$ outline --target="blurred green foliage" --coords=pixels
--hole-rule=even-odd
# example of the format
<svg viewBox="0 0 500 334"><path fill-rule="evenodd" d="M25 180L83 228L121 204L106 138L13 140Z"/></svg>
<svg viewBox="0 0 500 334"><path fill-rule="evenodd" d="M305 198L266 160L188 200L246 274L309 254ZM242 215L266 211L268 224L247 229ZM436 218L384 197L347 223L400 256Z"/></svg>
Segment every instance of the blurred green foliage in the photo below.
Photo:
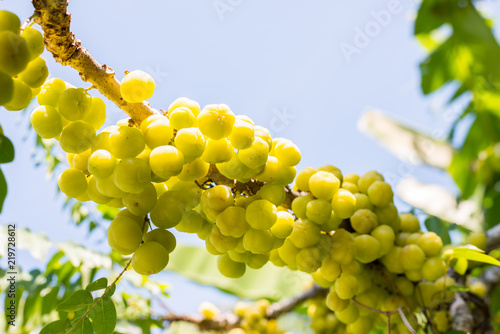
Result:
<svg viewBox="0 0 500 334"><path fill-rule="evenodd" d="M449 140L452 141L457 127L468 117L474 119L462 144L456 148L452 161L448 169L460 190L462 199L475 198L483 209L484 217L484 229L490 228L498 223L500 215L500 104L500 47L492 32L489 21L484 18L471 1L455 0L424 0L420 8L415 23L415 35L430 49L430 53L420 65L421 75L421 87L424 94L431 94L451 84L457 90L450 99L450 103L462 96L470 96L468 105L464 109L451 130ZM439 30L451 29L452 30L448 37L438 43Z"/></svg>

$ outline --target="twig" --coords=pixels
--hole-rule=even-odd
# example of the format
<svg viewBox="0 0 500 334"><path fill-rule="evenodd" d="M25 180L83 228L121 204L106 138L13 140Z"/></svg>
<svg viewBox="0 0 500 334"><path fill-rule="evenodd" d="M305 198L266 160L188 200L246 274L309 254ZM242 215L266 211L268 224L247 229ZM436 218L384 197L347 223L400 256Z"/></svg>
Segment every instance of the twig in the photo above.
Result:
<svg viewBox="0 0 500 334"><path fill-rule="evenodd" d="M353 298L350 300L355 304L361 307L376 313L384 315L388 317L393 314L398 313L398 310L388 311L382 311L371 307L363 304L357 301Z"/></svg>
<svg viewBox="0 0 500 334"><path fill-rule="evenodd" d="M176 315L171 313L168 315L161 317L161 320L170 322L181 321L192 323L198 326L200 329L205 330L226 331L240 326L242 319L231 313L220 315L211 320L205 319L199 316L183 315ZM319 296L323 296L327 294L329 290L315 285L310 289L305 291L296 296L274 303L268 306L265 317L267 319L275 319L283 314L288 313L302 303L308 300Z"/></svg>
<svg viewBox="0 0 500 334"><path fill-rule="evenodd" d="M450 306L450 315L452 319L452 329L468 333L472 332L474 320L469 306L460 293L456 293L453 303Z"/></svg>
<svg viewBox="0 0 500 334"><path fill-rule="evenodd" d="M487 251L489 251L500 247L500 224L493 227L486 232L487 240Z"/></svg>
<svg viewBox="0 0 500 334"><path fill-rule="evenodd" d="M403 322L408 329L412 334L416 334L417 333L412 327L405 315L403 311L401 306L396 309L397 310L389 311L382 311L363 304L357 301L353 298L350 300L355 304L372 312L384 315L387 317L387 333L390 334L391 329L390 324L390 319L391 315L398 313L399 313Z"/></svg>
<svg viewBox="0 0 500 334"><path fill-rule="evenodd" d="M402 299L408 312L416 323L418 324L418 321L413 313L411 308L406 298L401 292L395 283L388 277L384 271L379 268L380 267L375 266L375 269L378 271L397 293Z"/></svg>
<svg viewBox="0 0 500 334"><path fill-rule="evenodd" d="M399 306L398 311L403 322L409 331L413 334L417 334L417 333L413 328L406 317L406 316L403 311L401 307L400 308Z"/></svg>
<svg viewBox="0 0 500 334"><path fill-rule="evenodd" d="M132 259L130 259L121 272L116 278L113 282L113 283L109 285L99 299L95 302L94 303L80 319L66 332L66 334L70 333L72 330L76 328L76 327L91 311L103 298L111 288L111 287L115 285L129 267L132 261Z"/></svg>
<svg viewBox="0 0 500 334"><path fill-rule="evenodd" d="M78 71L82 79L91 83L105 96L119 107L139 124L144 119L155 112L147 102L139 103L128 103L121 97L120 90L120 84L115 77L114 70L108 66L99 64L81 44L81 43L70 30L70 24L71 18L67 11L68 2L65 0L31 0L35 9L34 20L43 28L45 43L47 50L51 52L55 60L63 65L69 65Z"/></svg>
<svg viewBox="0 0 500 334"><path fill-rule="evenodd" d="M161 320L167 321L171 323L173 322L180 321L188 322L197 325L200 330L222 331L226 331L240 326L241 319L232 313L228 314L221 315L211 320L205 319L199 316L180 315L170 314L161 318Z"/></svg>
<svg viewBox="0 0 500 334"><path fill-rule="evenodd" d="M305 291L298 295L272 304L267 308L266 317L269 319L274 319L278 317L283 314L293 310L299 305L305 301L319 296L323 296L328 293L329 289L323 288L315 284L311 289Z"/></svg>

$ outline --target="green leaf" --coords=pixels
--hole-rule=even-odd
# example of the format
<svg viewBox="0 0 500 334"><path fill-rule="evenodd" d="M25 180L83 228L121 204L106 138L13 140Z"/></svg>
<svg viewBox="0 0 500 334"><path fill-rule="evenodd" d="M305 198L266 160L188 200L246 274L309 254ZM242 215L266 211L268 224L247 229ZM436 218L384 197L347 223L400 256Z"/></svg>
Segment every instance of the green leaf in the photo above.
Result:
<svg viewBox="0 0 500 334"><path fill-rule="evenodd" d="M88 291L94 291L106 288L108 283L108 282L107 278L103 277L89 284L85 289Z"/></svg>
<svg viewBox="0 0 500 334"><path fill-rule="evenodd" d="M266 298L273 300L277 300L295 295L301 288L304 283L310 281L310 275L297 271L292 271L286 268L278 267L268 264L258 270L247 268L246 273L241 277L237 279L228 278L219 273L217 266L217 257L210 254L204 248L184 245L178 245L170 257L170 260L166 270L171 270L187 277L199 283L213 286L226 292L245 298L253 299Z"/></svg>
<svg viewBox="0 0 500 334"><path fill-rule="evenodd" d="M449 286L445 289L446 291L459 292L466 292L470 290L466 287L457 285L452 285L454 286Z"/></svg>
<svg viewBox="0 0 500 334"><path fill-rule="evenodd" d="M111 285L110 289L104 294L104 296L109 298L113 295L116 290L116 284L112 284L114 285Z"/></svg>
<svg viewBox="0 0 500 334"><path fill-rule="evenodd" d="M2 212L3 206L7 193L7 184L3 173L1 169L0 170L0 213Z"/></svg>
<svg viewBox="0 0 500 334"><path fill-rule="evenodd" d="M462 197L465 199L469 198L473 194L476 187L480 182L482 177L481 171L477 167L477 161L479 153L489 145L489 141L485 134L484 124L491 123L484 119L484 114L482 115L477 115L476 119L470 129L462 147L454 156L449 168L449 172L459 187L462 192Z"/></svg>
<svg viewBox="0 0 500 334"><path fill-rule="evenodd" d="M15 154L14 147L12 143L8 138L3 135L0 135L0 163L8 163L13 161L15 156Z"/></svg>
<svg viewBox="0 0 500 334"><path fill-rule="evenodd" d="M418 13L417 17L415 21L414 32L415 35L426 33L430 33L432 31L436 29L446 22L451 9L452 9L452 5L447 5L446 2L442 2L433 0L424 0L421 4Z"/></svg>
<svg viewBox="0 0 500 334"><path fill-rule="evenodd" d="M107 297L103 297L90 312L89 315L92 321L95 333L98 334L109 334L113 333L117 321L115 305L111 299Z"/></svg>
<svg viewBox="0 0 500 334"><path fill-rule="evenodd" d="M500 266L500 261L486 254L477 251L477 250L470 248L464 248L460 247L462 248L457 248L453 250L453 256L457 258L461 258L473 261L485 263Z"/></svg>
<svg viewBox="0 0 500 334"><path fill-rule="evenodd" d="M59 290L59 286L56 286L52 288L50 292L45 295L42 300L42 315L44 315L51 312L55 309L57 302L57 297Z"/></svg>
<svg viewBox="0 0 500 334"><path fill-rule="evenodd" d="M105 219L109 220L113 220L120 210L120 209L107 206L108 205L99 204L97 207L98 210L102 213L102 217Z"/></svg>
<svg viewBox="0 0 500 334"><path fill-rule="evenodd" d="M486 229L489 229L493 227L498 224L500 215L500 193L494 188L492 188L483 200L483 208L485 211L484 215L485 217Z"/></svg>
<svg viewBox="0 0 500 334"><path fill-rule="evenodd" d="M77 290L65 300L58 305L57 308L58 311L74 312L88 307L93 304L93 300L92 296L90 292L85 290Z"/></svg>
<svg viewBox="0 0 500 334"><path fill-rule="evenodd" d="M65 334L67 330L71 327L71 323L69 319L65 319L61 320L58 320L50 323L43 327L41 331L40 330L40 334Z"/></svg>
<svg viewBox="0 0 500 334"><path fill-rule="evenodd" d="M447 83L455 79L454 74L453 76L451 66L449 63L449 58L451 58L452 48L451 43L451 39L449 39L441 45L433 52L420 64L421 78L421 86L423 94L429 94L438 89Z"/></svg>
<svg viewBox="0 0 500 334"><path fill-rule="evenodd" d="M458 274L463 275L464 275L467 270L468 266L468 262L467 259L463 258L453 258L451 262L451 266Z"/></svg>
<svg viewBox="0 0 500 334"><path fill-rule="evenodd" d="M434 216L432 216L425 220L425 225L428 230L437 234L442 240L444 245L450 244L451 242L448 229L445 223L438 218Z"/></svg>
<svg viewBox="0 0 500 334"><path fill-rule="evenodd" d="M40 291L39 287L34 293L30 293L26 298L24 303L23 316L23 328L27 323L34 315L34 313L37 307L37 305L41 305Z"/></svg>
<svg viewBox="0 0 500 334"><path fill-rule="evenodd" d="M94 332L92 324L88 318L86 316L83 320L78 323L71 332L71 333L78 334L93 334ZM74 322L76 325L77 320Z"/></svg>

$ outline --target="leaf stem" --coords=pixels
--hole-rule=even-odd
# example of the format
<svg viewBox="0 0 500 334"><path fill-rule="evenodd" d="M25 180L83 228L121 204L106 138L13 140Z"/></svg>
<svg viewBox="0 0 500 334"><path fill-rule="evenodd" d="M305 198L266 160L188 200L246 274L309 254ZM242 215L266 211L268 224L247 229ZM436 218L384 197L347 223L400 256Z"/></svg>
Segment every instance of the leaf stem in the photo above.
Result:
<svg viewBox="0 0 500 334"><path fill-rule="evenodd" d="M125 272L127 270L131 263L132 259L130 259L127 263L124 268L116 278L113 282L113 283L109 285L99 299L96 301L94 303L80 319L66 332L66 334L70 333L82 320L86 318L86 317L91 311L103 298L106 294L111 288L111 287L115 285Z"/></svg>

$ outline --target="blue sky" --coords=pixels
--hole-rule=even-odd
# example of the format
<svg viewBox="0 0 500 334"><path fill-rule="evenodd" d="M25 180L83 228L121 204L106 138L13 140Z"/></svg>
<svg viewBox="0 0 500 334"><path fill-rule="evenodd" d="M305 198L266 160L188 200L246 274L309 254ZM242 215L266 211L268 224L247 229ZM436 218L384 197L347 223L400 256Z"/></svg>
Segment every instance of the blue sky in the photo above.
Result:
<svg viewBox="0 0 500 334"><path fill-rule="evenodd" d="M386 174L397 174L401 162L374 141L357 131L357 122L367 108L377 108L427 133L446 133L451 123L444 115L446 110L442 105L442 94L426 98L420 93L418 64L426 54L412 35L417 3L409 0L343 1L312 1L178 0L162 1L142 0L139 7L136 0L70 1L69 11L72 15L72 30L97 60L114 68L120 80L125 70L141 69L152 74L156 81L156 91L150 102L156 109L165 108L177 97L186 96L199 101L201 105L212 103L227 103L236 114L247 114L258 124L269 128L274 135L291 139L301 148L303 158L299 167L334 164L346 172L362 173L374 169ZM9 193L0 221L4 224L15 222L20 226L48 234L53 241L69 240L106 250L108 246L99 242L104 234L95 233L89 237L69 221L68 213L61 210L63 199L56 194L56 182L45 178L45 167L34 168L32 136L26 141L27 123L21 113L0 110L0 124L16 146L16 160L11 164L3 166L9 185ZM173 275L167 275L174 288L171 306L180 312L195 310L202 300L220 298L213 290L195 286ZM77 86L88 87L73 69L56 64L45 51L51 76L61 78ZM454 189L448 175L420 166L411 173L423 181L443 184ZM12 10L24 20L32 14L31 2L27 0L5 0L0 2L0 9ZM484 0L480 5L489 16L496 18L500 15L500 4ZM108 103L108 125L126 116L118 108ZM346 48L358 50L349 57L344 56ZM189 300L182 298L186 293L193 295L198 291L198 296ZM26 253L23 265L30 266L32 262Z"/></svg>

